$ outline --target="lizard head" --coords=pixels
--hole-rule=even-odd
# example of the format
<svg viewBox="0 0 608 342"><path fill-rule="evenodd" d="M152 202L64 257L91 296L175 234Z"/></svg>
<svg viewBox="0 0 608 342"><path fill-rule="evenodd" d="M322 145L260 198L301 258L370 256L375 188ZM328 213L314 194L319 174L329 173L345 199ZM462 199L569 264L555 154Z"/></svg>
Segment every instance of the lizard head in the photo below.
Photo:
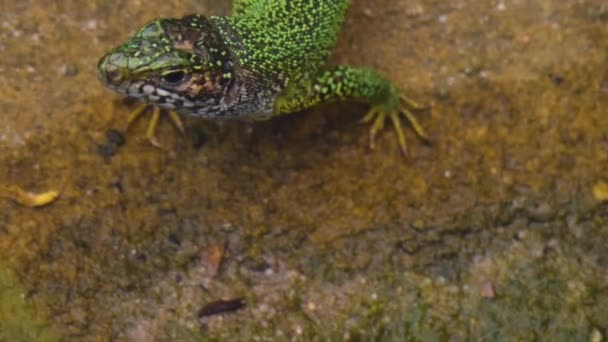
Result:
<svg viewBox="0 0 608 342"><path fill-rule="evenodd" d="M234 68L228 48L226 47L218 30L208 18L198 15L194 15L176 19L159 19L148 23L126 42L102 57L98 63L99 78L110 88L120 93L169 109L186 112L196 112L204 108L216 106L229 88L234 78Z"/></svg>

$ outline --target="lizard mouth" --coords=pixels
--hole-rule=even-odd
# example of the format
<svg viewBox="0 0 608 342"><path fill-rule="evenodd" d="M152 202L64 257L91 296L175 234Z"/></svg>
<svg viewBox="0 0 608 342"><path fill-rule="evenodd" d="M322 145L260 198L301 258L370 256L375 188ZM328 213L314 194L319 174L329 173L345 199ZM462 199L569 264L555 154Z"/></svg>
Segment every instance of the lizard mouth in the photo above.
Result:
<svg viewBox="0 0 608 342"><path fill-rule="evenodd" d="M144 102L164 108L164 109L173 110L180 112L191 112L196 108L196 104L184 97L164 89L142 81L133 81L115 85L108 85L112 90L132 98L135 98Z"/></svg>

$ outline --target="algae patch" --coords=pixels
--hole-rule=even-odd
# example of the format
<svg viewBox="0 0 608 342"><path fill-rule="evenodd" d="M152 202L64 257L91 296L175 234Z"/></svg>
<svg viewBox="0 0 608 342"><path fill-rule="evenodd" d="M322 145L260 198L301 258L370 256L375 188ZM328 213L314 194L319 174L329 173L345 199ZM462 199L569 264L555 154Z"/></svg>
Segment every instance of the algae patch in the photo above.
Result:
<svg viewBox="0 0 608 342"><path fill-rule="evenodd" d="M4 265L0 264L0 341L59 341L59 337L49 329L44 320L39 314L36 314L36 308L27 298L26 292L14 277L11 271L7 269Z"/></svg>

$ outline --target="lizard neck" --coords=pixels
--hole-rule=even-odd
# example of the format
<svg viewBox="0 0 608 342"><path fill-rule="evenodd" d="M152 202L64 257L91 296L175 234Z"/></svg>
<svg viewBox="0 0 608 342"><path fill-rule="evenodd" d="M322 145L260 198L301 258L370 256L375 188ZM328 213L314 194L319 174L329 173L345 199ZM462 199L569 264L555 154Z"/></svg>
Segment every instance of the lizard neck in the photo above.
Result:
<svg viewBox="0 0 608 342"><path fill-rule="evenodd" d="M183 113L197 116L213 118L251 117L266 116L272 113L274 100L284 87L282 83L277 81L276 75L270 74L263 70L257 69L251 58L251 52L246 45L243 38L237 31L234 24L229 17L209 17L209 22L213 25L216 35L222 39L221 44L225 45L228 54L223 62L232 67L232 79L228 87L223 91L214 108L207 107L192 109L184 108Z"/></svg>

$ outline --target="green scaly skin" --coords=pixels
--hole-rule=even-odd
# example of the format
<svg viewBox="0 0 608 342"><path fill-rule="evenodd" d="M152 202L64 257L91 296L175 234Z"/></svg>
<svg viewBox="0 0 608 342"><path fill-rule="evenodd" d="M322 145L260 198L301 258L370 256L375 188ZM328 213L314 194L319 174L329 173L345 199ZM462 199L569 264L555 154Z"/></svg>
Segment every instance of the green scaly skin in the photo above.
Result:
<svg viewBox="0 0 608 342"><path fill-rule="evenodd" d="M401 149L405 152L405 141L399 122L399 115L404 113L419 136L427 137L403 103L415 107L415 103L405 99L391 82L373 70L346 66L324 69L325 64L335 44L344 20L349 0L235 0L233 17L206 17L199 15L151 21L126 42L103 57L98 64L100 79L113 90L158 106L185 114L209 118L244 118L263 119L295 112L324 103L349 100L370 104L372 108L364 120L371 123L371 145L376 134L384 125L385 119L390 118L397 132Z"/></svg>

